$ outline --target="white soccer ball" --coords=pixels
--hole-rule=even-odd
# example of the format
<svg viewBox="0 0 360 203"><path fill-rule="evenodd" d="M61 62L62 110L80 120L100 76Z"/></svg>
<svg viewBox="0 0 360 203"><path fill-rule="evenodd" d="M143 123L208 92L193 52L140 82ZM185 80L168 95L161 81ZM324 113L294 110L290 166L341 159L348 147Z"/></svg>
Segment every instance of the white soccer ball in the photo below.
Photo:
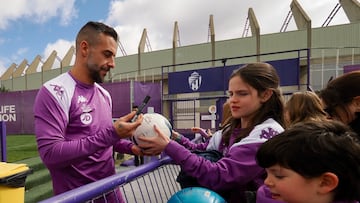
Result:
<svg viewBox="0 0 360 203"><path fill-rule="evenodd" d="M138 140L138 137L143 136L149 137L154 136L158 136L157 132L153 129L155 124L160 130L162 132L167 136L170 138L172 131L172 127L170 123L163 115L156 113L147 113L143 115L143 120L140 126L138 126L134 133L132 137L132 141L137 145L142 143L142 141Z"/></svg>

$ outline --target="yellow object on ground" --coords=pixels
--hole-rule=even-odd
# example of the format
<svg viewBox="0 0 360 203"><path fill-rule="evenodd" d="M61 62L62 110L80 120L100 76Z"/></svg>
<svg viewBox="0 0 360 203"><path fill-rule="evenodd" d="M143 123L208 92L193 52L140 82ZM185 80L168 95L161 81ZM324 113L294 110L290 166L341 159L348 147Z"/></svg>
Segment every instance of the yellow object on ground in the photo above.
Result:
<svg viewBox="0 0 360 203"><path fill-rule="evenodd" d="M24 191L25 181L28 174L32 172L26 164L16 164L10 163L0 162L0 203L24 203Z"/></svg>

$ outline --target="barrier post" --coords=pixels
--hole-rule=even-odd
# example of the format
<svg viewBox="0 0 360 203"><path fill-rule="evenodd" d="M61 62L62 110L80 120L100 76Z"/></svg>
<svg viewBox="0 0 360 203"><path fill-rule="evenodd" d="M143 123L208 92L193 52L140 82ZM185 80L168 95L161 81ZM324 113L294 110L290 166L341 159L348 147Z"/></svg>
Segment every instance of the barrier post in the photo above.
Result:
<svg viewBox="0 0 360 203"><path fill-rule="evenodd" d="M0 149L1 156L1 160L2 162L6 162L7 161L6 150L6 126L4 121L0 121L0 145L1 151Z"/></svg>

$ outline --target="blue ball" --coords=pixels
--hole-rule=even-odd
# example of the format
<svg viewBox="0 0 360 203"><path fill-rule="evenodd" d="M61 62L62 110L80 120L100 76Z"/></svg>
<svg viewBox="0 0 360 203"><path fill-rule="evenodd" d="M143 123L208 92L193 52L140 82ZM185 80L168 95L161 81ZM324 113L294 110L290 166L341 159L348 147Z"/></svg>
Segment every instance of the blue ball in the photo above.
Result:
<svg viewBox="0 0 360 203"><path fill-rule="evenodd" d="M173 195L171 197L168 201L167 203L226 203L226 202L220 195L213 191L205 188L199 187L189 187L179 191Z"/></svg>

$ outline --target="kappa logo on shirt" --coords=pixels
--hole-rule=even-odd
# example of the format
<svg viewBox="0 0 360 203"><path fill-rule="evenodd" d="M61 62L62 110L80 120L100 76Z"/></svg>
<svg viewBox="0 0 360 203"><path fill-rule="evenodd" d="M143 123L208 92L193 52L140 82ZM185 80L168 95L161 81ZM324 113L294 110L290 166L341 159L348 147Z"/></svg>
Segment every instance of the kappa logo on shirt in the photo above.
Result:
<svg viewBox="0 0 360 203"><path fill-rule="evenodd" d="M85 96L79 95L78 98L77 102L78 104L81 103L87 102L87 98L83 97Z"/></svg>

